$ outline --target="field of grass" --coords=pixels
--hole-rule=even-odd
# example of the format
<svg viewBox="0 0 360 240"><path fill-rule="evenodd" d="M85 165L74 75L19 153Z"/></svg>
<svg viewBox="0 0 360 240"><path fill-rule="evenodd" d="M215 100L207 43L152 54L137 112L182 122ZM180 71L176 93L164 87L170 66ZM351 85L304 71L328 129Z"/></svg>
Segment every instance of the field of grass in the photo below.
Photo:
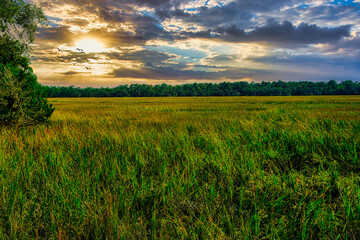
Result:
<svg viewBox="0 0 360 240"><path fill-rule="evenodd" d="M314 97L252 97L184 98L50 99L56 108L50 124L19 129L0 128L0 239L356 239L360 239L360 96Z"/></svg>

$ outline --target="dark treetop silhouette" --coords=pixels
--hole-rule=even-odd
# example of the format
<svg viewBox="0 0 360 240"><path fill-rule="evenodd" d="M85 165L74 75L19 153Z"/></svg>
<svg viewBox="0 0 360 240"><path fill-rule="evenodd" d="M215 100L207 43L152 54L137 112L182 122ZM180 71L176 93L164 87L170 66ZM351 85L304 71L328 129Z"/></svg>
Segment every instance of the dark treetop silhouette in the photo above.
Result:
<svg viewBox="0 0 360 240"><path fill-rule="evenodd" d="M52 87L44 86L45 91L52 97L154 97L177 96L281 96L314 95L360 95L360 82L344 81L340 83L332 80L328 82L282 82L284 81L255 83L241 82L237 82L233 83L225 82L219 84L207 83L199 83L179 85L174 86L165 84L159 85L134 84L130 85L123 85L113 88L75 88L74 86L66 87Z"/></svg>

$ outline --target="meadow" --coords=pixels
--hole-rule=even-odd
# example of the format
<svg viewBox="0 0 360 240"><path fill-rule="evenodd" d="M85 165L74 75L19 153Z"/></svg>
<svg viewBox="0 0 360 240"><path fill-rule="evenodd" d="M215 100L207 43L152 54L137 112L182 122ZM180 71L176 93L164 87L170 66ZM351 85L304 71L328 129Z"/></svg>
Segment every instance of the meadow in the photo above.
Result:
<svg viewBox="0 0 360 240"><path fill-rule="evenodd" d="M237 97L161 98L79 98L49 99L56 109L49 124L22 128L0 128L0 239L360 239L360 96L309 96L305 97Z"/></svg>

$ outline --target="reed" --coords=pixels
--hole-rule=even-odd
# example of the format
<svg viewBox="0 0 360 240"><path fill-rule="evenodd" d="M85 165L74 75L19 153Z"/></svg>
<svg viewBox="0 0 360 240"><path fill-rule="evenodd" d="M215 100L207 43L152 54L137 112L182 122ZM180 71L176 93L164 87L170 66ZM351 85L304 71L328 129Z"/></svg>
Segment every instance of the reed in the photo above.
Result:
<svg viewBox="0 0 360 240"><path fill-rule="evenodd" d="M26 128L0 128L0 239L360 239L360 217L360 96L318 96L314 97L214 97L192 98L131 98L49 99L56 109L49 125L34 126Z"/></svg>

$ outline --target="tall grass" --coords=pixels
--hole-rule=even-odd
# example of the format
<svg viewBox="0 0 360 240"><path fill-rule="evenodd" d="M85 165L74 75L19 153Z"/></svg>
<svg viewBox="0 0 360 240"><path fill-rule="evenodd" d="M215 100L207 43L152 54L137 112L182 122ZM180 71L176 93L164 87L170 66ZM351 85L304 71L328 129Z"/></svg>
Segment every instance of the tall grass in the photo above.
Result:
<svg viewBox="0 0 360 240"><path fill-rule="evenodd" d="M22 128L0 128L0 239L360 239L360 233L360 96L336 97L241 97L201 98L132 98L110 99L51 99L56 108L51 125Z"/></svg>

